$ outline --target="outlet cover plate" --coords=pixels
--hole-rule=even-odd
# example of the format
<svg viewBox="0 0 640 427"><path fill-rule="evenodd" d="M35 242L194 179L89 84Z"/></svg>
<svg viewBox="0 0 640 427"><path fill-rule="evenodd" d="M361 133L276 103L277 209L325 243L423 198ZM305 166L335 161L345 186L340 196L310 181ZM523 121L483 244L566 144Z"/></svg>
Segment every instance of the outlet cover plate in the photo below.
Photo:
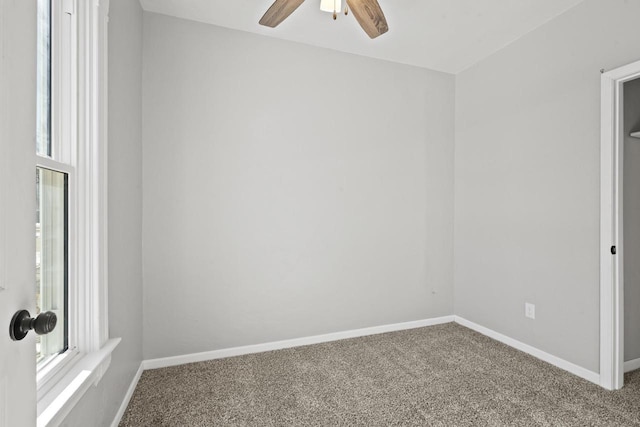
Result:
<svg viewBox="0 0 640 427"><path fill-rule="evenodd" d="M526 317L531 319L535 319L535 305L530 303L525 303L525 315Z"/></svg>

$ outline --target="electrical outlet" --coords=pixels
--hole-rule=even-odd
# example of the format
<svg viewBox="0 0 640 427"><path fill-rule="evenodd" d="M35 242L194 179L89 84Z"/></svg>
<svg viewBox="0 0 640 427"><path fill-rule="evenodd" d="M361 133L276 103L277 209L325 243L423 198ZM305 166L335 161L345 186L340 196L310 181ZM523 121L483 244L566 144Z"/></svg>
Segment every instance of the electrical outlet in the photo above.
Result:
<svg viewBox="0 0 640 427"><path fill-rule="evenodd" d="M531 319L535 319L535 305L530 303L525 303L525 315L526 317Z"/></svg>

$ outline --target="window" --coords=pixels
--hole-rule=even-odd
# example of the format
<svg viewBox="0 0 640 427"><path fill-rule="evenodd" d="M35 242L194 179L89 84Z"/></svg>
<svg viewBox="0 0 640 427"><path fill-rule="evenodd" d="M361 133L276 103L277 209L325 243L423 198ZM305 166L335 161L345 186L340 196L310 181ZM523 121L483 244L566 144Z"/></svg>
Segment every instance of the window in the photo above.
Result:
<svg viewBox="0 0 640 427"><path fill-rule="evenodd" d="M37 97L36 101L37 109L37 115L36 152L41 155L50 156L51 152L50 136L51 132L51 0L38 0L37 27Z"/></svg>
<svg viewBox="0 0 640 427"><path fill-rule="evenodd" d="M37 203L36 228L36 314L46 311L51 311L55 313L58 320L57 326L49 335L36 335L36 355L38 367L46 366L47 362L68 350L68 248L68 184L69 174L40 167L36 167L36 195Z"/></svg>
<svg viewBox="0 0 640 427"><path fill-rule="evenodd" d="M86 1L70 0L37 0L38 13L37 56L37 121L34 172L36 176L36 192L37 210L35 217L36 261L35 294L37 312L54 311L59 322L52 333L36 338L37 357L38 426L58 425L91 384L97 383L109 365L111 353L120 339L109 339L107 314L106 249L106 106L107 0Z"/></svg>
<svg viewBox="0 0 640 427"><path fill-rule="evenodd" d="M51 88L51 0L38 0L37 79L37 106L36 153L39 159L37 163L42 163L41 158L47 160L48 167L36 166L36 204L37 208L35 229L36 247L36 315L48 310L57 314L58 322L56 329L46 336L36 336L36 355L38 369L44 367L58 355L63 353L69 349L68 322L69 241L68 228L69 198L68 193L69 180L73 175L71 165L57 161L53 155L53 144L64 144L64 141L53 141L51 134L52 103Z"/></svg>

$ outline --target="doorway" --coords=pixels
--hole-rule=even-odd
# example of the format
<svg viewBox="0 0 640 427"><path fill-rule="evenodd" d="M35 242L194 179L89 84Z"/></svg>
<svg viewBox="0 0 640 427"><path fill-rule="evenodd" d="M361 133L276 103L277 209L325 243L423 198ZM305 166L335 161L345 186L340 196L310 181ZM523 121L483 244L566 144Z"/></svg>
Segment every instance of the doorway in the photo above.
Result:
<svg viewBox="0 0 640 427"><path fill-rule="evenodd" d="M640 368L640 309L640 263L631 261L640 259L640 90L640 77L630 81L625 82L623 88L623 132L622 136L623 152L623 184L622 196L624 252L623 275L624 279L623 286L624 312L623 330L624 356L624 373Z"/></svg>
<svg viewBox="0 0 640 427"><path fill-rule="evenodd" d="M640 254L640 225L625 223L624 218L637 218L640 213L640 187L628 185L626 191L624 183L640 182L640 158L640 144L635 144L635 133L640 125L640 101L634 101L632 97L640 95L640 61L602 74L601 83L602 92L601 157L601 206L600 277L600 383L604 388L612 390L620 389L624 384L624 371L633 369L635 360L640 358L640 336L637 340L632 333L639 328L630 328L625 335L625 321L640 324L640 313L630 309L625 315L625 305L640 304L640 274L640 269L630 264L625 268L625 257L634 254ZM628 295L625 299L625 274L629 274ZM631 241L625 243L625 237ZM630 286L635 283L638 287Z"/></svg>

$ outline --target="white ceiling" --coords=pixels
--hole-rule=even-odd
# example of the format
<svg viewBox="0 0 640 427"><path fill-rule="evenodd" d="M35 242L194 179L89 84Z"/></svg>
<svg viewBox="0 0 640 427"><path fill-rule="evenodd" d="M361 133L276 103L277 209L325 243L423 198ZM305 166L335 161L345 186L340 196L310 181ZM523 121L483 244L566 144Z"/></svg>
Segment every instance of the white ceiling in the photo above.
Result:
<svg viewBox="0 0 640 427"><path fill-rule="evenodd" d="M381 59L423 67L455 74L478 62L529 32L578 4L584 0L379 0L389 25L389 32L374 40L368 38L353 16L340 15L337 21L333 21L331 15L319 10L320 0L307 0L291 16L275 29L259 26L258 21L274 0L140 0L145 10L225 27Z"/></svg>

